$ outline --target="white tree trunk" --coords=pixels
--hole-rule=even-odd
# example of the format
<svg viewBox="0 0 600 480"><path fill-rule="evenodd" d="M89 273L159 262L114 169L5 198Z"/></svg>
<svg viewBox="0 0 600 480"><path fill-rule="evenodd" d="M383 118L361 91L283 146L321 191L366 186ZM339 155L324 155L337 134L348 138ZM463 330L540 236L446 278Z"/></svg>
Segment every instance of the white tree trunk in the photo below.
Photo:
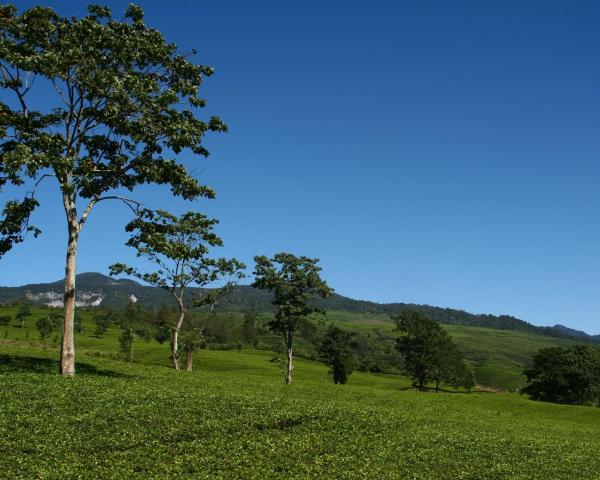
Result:
<svg viewBox="0 0 600 480"><path fill-rule="evenodd" d="M79 227L76 217L68 219L68 232L69 232L67 249L65 273L64 302L64 311L63 332L61 348L60 373L67 378L75 375L75 355L74 332L75 297L76 291L75 286L77 251L79 231ZM68 217L70 212L67 212Z"/></svg>
<svg viewBox="0 0 600 480"><path fill-rule="evenodd" d="M293 337L290 333L286 337L287 362L286 368L285 381L286 384L292 384L293 356Z"/></svg>
<svg viewBox="0 0 600 480"><path fill-rule="evenodd" d="M179 332L183 323L185 315L185 309L182 302L179 303L180 315L176 325L172 328L172 358L175 370L180 370L180 366L178 348L178 340Z"/></svg>

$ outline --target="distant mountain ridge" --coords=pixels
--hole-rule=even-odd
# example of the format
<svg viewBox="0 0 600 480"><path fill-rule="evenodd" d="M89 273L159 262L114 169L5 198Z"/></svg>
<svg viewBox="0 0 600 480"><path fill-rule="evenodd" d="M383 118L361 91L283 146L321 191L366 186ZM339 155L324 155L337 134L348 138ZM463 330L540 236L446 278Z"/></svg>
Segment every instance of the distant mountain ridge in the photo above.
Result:
<svg viewBox="0 0 600 480"><path fill-rule="evenodd" d="M475 326L498 329L522 331L554 337L600 342L600 335L594 336L559 324L552 327L540 327L508 315L498 315L475 314L455 309L403 303L390 303L382 304L369 301L352 299L335 293L331 298L317 300L316 304L320 307L333 310L363 314L377 314L394 315L407 310L420 310L439 323ZM170 293L160 288L142 285L135 281L127 279L115 279L99 273L90 272L77 275L77 305L84 307L110 306L120 308L133 301L147 308L156 308L163 304L173 302ZM62 306L63 279L55 282L39 284L30 284L18 287L0 287L0 303L7 303L26 297L31 303L56 307ZM254 310L260 312L273 312L271 293L248 286L238 286L215 307L222 311L235 311ZM188 294L188 300L199 293L199 289L191 288Z"/></svg>

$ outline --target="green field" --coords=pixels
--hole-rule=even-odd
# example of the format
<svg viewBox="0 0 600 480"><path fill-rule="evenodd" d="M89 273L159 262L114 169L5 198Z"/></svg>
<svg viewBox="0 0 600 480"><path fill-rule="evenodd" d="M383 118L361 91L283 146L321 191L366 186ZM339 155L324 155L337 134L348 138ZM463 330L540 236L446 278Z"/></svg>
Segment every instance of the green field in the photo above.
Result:
<svg viewBox="0 0 600 480"><path fill-rule="evenodd" d="M455 325L444 325L461 349L475 372L478 385L510 391L514 391L526 384L522 371L529 363L533 354L542 348L572 344L572 340L555 338L522 332ZM83 332L76 335L76 347L83 352L95 355L110 356L117 358L119 330L114 324L101 339L94 336L95 324L92 319L94 311L81 309L79 313L83 326ZM333 311L318 320L322 325L332 323L363 332L378 331L390 336L395 336L394 325L386 315L368 314L359 314ZM23 330L15 319L6 327L0 327L0 341L15 343L24 346L39 346L38 335L35 325L36 320L49 312L47 307L35 307ZM153 340L147 342L138 338L135 345L135 362L168 365L168 347ZM314 347L309 345L300 338L297 342L297 349L300 354L314 354ZM59 332L55 332L47 342L48 348L58 347ZM14 318L17 308L0 306L0 314L8 313ZM272 348L271 339L263 347Z"/></svg>
<svg viewBox="0 0 600 480"><path fill-rule="evenodd" d="M352 479L396 478L401 479L599 479L600 463L596 448L600 437L600 410L592 408L535 403L515 394L473 393L420 393L405 389L409 383L402 377L354 373L348 386L332 385L320 363L298 360L293 385L285 387L279 364L269 361L272 355L263 351L201 351L196 359L197 372L176 372L164 366L128 364L110 359L79 355L78 376L68 380L57 375L56 352L5 345L0 347L0 477L13 479L92 478Z"/></svg>

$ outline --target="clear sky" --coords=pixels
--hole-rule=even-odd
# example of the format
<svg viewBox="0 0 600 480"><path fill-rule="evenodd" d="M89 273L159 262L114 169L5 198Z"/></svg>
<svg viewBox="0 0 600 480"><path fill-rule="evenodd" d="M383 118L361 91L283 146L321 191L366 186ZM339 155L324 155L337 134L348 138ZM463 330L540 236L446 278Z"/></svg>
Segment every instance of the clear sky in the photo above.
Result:
<svg viewBox="0 0 600 480"><path fill-rule="evenodd" d="M560 323L600 334L600 2L592 1L338 1L153 1L137 1L145 9L147 21L186 51L196 48L198 62L214 66L217 73L206 82L207 113L223 116L231 132L207 137L210 159L180 158L219 194L216 200L190 203L172 199L164 188L142 188L137 195L146 205L179 212L194 208L221 219L218 230L226 244L222 254L235 256L251 265L253 255L287 251L320 258L326 278L339 294L382 302L401 301L464 309L476 313L511 314L536 324ZM44 230L43 236L18 246L0 262L0 284L13 285L62 278L66 228L56 186L50 180L41 193L42 207L35 220ZM129 213L122 205L104 203L92 215L82 235L78 270L106 272L108 264L135 259L123 244ZM44 3L67 15L84 14L84 1L16 1L18 8ZM109 2L119 18L127 2Z"/></svg>

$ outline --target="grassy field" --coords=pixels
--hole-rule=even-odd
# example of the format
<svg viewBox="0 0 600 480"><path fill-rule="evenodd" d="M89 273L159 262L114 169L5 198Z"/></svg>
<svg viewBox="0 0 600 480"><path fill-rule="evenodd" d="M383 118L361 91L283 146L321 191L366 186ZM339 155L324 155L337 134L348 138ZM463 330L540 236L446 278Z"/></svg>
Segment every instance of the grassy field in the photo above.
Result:
<svg viewBox="0 0 600 480"><path fill-rule="evenodd" d="M522 374L523 370L529 363L533 354L542 348L571 344L573 341L520 332L454 325L444 325L465 355L475 372L478 384L510 391L514 391L525 384L525 378ZM111 326L102 339L94 337L95 324L92 319L93 311L80 309L79 313L83 326L83 332L76 335L76 345L79 350L91 354L117 357L119 330L118 326ZM395 326L386 315L366 314L358 314L332 311L320 319L323 325L331 323L360 331L372 331L376 329L388 335L395 335ZM17 344L35 346L39 344L35 322L42 316L47 314L49 310L43 307L32 308L32 315L26 322L23 329L15 319L7 327L0 327L0 340L17 342ZM138 338L135 347L135 358L137 362L168 365L168 346L159 344L154 340L147 342ZM47 342L49 347L58 347L58 332L55 332ZM16 307L0 307L0 314L7 313L15 317ZM299 351L303 351L303 341L299 338L297 345ZM315 348L307 344L304 350L312 352Z"/></svg>
<svg viewBox="0 0 600 480"><path fill-rule="evenodd" d="M348 386L332 385L322 364L298 360L293 386L284 386L281 368L265 351L203 351L196 357L197 372L176 372L164 366L128 364L110 359L80 355L76 379L64 379L57 375L56 352L2 345L0 351L0 477L14 479L105 478L308 479L599 479L600 410L594 408L552 405L530 401L515 394L473 393L420 393L406 389L408 382L400 377L354 373Z"/></svg>

